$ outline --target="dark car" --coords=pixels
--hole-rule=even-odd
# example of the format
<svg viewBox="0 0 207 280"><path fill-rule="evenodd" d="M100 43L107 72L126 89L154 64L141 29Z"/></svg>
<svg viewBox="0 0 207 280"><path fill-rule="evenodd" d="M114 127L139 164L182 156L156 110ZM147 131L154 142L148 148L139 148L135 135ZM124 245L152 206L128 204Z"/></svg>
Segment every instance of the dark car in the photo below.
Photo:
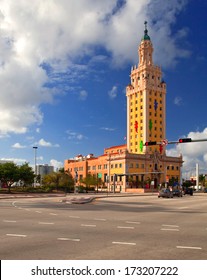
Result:
<svg viewBox="0 0 207 280"><path fill-rule="evenodd" d="M193 188L188 187L184 188L183 192L185 196L187 194L188 194L192 196L193 194Z"/></svg>
<svg viewBox="0 0 207 280"><path fill-rule="evenodd" d="M175 196L182 197L183 195L183 194L182 190L178 189L175 189L171 192L173 192L173 196Z"/></svg>
<svg viewBox="0 0 207 280"><path fill-rule="evenodd" d="M170 189L162 189L159 191L158 198L162 197L165 198L173 198L173 193L174 192L170 191Z"/></svg>

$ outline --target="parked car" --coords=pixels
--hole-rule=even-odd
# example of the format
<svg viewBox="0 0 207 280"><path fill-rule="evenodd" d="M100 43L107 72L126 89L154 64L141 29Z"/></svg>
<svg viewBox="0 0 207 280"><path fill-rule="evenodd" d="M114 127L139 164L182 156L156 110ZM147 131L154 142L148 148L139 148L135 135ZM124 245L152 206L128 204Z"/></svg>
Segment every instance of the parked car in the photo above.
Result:
<svg viewBox="0 0 207 280"><path fill-rule="evenodd" d="M19 187L24 185L24 182L20 180L16 182L13 182L11 185L11 187Z"/></svg>
<svg viewBox="0 0 207 280"><path fill-rule="evenodd" d="M182 190L178 189L173 189L172 193L173 191L173 196L175 196L182 197L183 195L183 194Z"/></svg>
<svg viewBox="0 0 207 280"><path fill-rule="evenodd" d="M183 191L184 195L188 194L192 196L193 194L193 188L189 187L185 187Z"/></svg>
<svg viewBox="0 0 207 280"><path fill-rule="evenodd" d="M158 198L162 197L165 198L173 198L173 192L169 189L162 189L159 191Z"/></svg>

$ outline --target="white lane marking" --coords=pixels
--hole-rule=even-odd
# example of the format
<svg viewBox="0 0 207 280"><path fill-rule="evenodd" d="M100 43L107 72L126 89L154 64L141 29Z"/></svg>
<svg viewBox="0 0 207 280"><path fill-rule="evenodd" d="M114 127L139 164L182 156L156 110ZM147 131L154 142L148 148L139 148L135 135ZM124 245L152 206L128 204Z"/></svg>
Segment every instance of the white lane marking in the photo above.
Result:
<svg viewBox="0 0 207 280"><path fill-rule="evenodd" d="M199 247L195 247L183 246L176 246L176 248L181 249L189 249L200 250L203 248Z"/></svg>
<svg viewBox="0 0 207 280"><path fill-rule="evenodd" d="M106 221L106 219L98 218L94 218L95 221Z"/></svg>
<svg viewBox="0 0 207 280"><path fill-rule="evenodd" d="M34 211L37 213L43 213L40 211Z"/></svg>
<svg viewBox="0 0 207 280"><path fill-rule="evenodd" d="M18 221L10 220L3 220L3 222L10 223L16 223Z"/></svg>
<svg viewBox="0 0 207 280"><path fill-rule="evenodd" d="M86 227L96 227L96 225L92 224L81 224L81 226Z"/></svg>
<svg viewBox="0 0 207 280"><path fill-rule="evenodd" d="M179 226L178 225L174 225L164 224L161 226L166 227L172 227L179 228Z"/></svg>
<svg viewBox="0 0 207 280"><path fill-rule="evenodd" d="M81 239L77 239L65 238L57 238L57 240L64 241L70 241L79 242L80 240Z"/></svg>
<svg viewBox="0 0 207 280"><path fill-rule="evenodd" d="M54 223L52 222L39 222L39 224L44 225L54 225Z"/></svg>
<svg viewBox="0 0 207 280"><path fill-rule="evenodd" d="M179 231L179 229L173 228L162 228L159 230L166 231Z"/></svg>
<svg viewBox="0 0 207 280"><path fill-rule="evenodd" d="M117 228L122 229L134 229L134 227L121 226L117 226Z"/></svg>
<svg viewBox="0 0 207 280"><path fill-rule="evenodd" d="M177 207L179 208L176 208L180 210L190 208L188 207Z"/></svg>
<svg viewBox="0 0 207 280"><path fill-rule="evenodd" d="M77 216L68 216L71 218L77 218L77 219L81 217Z"/></svg>
<svg viewBox="0 0 207 280"><path fill-rule="evenodd" d="M132 221L126 221L126 223L131 224L140 224L140 222Z"/></svg>
<svg viewBox="0 0 207 280"><path fill-rule="evenodd" d="M51 215L57 216L59 214L53 213L48 213Z"/></svg>
<svg viewBox="0 0 207 280"><path fill-rule="evenodd" d="M116 244L125 245L133 245L133 246L137 244L135 243L121 242L117 241L113 241L112 244Z"/></svg>
<svg viewBox="0 0 207 280"><path fill-rule="evenodd" d="M27 235L13 234L6 234L7 236L16 237L27 237Z"/></svg>

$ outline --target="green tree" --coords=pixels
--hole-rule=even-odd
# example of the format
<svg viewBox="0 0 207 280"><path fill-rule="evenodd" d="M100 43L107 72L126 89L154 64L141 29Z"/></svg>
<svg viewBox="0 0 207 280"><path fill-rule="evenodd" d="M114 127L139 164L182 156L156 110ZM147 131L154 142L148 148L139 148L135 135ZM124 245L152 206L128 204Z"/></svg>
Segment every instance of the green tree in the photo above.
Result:
<svg viewBox="0 0 207 280"><path fill-rule="evenodd" d="M100 179L95 176L91 175L92 174L87 174L87 176L81 180L81 183L85 184L87 189L90 189L92 185L94 188L96 185L97 187L100 181Z"/></svg>
<svg viewBox="0 0 207 280"><path fill-rule="evenodd" d="M30 164L26 163L22 165L19 168L19 178L22 182L23 180L24 185L29 185L33 183L35 175L33 169L28 165Z"/></svg>
<svg viewBox="0 0 207 280"><path fill-rule="evenodd" d="M203 175L199 175L199 182L203 188L205 185L205 175L201 174Z"/></svg>
<svg viewBox="0 0 207 280"><path fill-rule="evenodd" d="M6 162L8 163L0 164L0 174L1 182L6 184L8 187L8 191L10 194L11 190L11 187L12 183L19 180L20 178L19 170L17 165L11 162Z"/></svg>
<svg viewBox="0 0 207 280"><path fill-rule="evenodd" d="M62 172L58 171L60 172L53 172L44 176L42 181L45 186L47 186L58 189L59 188L64 189L62 188L68 189L68 188L70 189L73 185L74 187L74 181L71 174L70 173L66 173Z"/></svg>

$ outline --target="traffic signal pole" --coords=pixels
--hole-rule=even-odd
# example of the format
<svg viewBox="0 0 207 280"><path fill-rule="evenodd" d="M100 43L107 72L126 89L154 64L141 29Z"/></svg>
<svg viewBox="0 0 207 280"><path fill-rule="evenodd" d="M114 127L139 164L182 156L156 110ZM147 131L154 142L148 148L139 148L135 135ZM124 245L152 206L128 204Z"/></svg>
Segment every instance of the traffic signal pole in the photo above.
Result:
<svg viewBox="0 0 207 280"><path fill-rule="evenodd" d="M185 138L181 138L177 141L170 141L166 140L155 142L157 141L153 141L145 142L144 146L160 145L176 144L180 144L192 142L202 142L207 141L207 138L203 139L197 139Z"/></svg>

